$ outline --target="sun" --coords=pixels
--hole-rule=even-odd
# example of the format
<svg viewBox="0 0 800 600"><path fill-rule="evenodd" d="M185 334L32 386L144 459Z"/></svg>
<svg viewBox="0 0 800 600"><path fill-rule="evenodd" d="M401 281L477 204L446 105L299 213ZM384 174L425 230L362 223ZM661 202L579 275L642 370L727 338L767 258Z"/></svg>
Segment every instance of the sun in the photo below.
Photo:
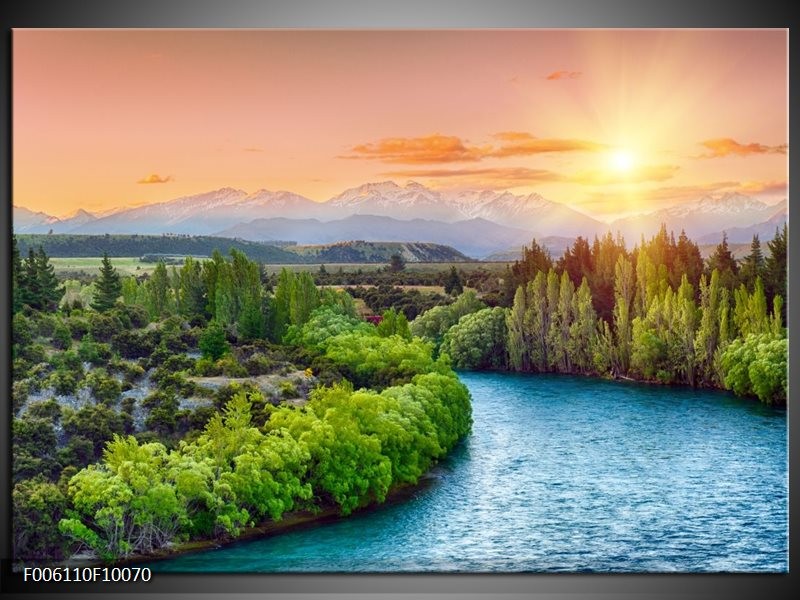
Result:
<svg viewBox="0 0 800 600"><path fill-rule="evenodd" d="M613 169L619 172L626 173L632 170L635 164L635 159L633 153L626 149L617 149L610 155L610 162Z"/></svg>

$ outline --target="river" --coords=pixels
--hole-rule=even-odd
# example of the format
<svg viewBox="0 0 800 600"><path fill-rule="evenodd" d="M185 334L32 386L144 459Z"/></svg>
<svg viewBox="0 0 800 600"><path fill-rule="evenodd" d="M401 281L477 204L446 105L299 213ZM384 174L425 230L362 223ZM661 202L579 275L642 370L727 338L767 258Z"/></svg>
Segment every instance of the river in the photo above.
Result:
<svg viewBox="0 0 800 600"><path fill-rule="evenodd" d="M787 437L786 410L772 408L722 392L642 385L563 376L460 373L473 396L473 432L436 470L436 480L407 500L360 513L339 521L151 563L153 571L252 572L372 572L423 571L528 572L556 571L673 572L784 571L788 570Z"/></svg>

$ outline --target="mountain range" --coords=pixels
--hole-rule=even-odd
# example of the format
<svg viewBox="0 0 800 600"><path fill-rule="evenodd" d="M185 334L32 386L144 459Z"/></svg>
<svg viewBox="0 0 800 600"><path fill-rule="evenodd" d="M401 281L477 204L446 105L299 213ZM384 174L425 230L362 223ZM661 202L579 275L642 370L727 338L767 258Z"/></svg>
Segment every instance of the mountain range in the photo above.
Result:
<svg viewBox="0 0 800 600"><path fill-rule="evenodd" d="M630 242L653 235L663 223L677 235L683 229L690 238L716 239L727 229L747 238L749 228L774 232L775 224L787 217L786 205L769 205L751 197L731 193L716 197L706 196L695 201L636 216L623 218L607 224L560 203L548 200L538 194L516 195L506 191L484 190L438 191L413 181L403 186L387 181L353 187L321 203L291 192L260 190L250 194L242 190L226 188L100 215L81 210L63 219L15 206L13 216L15 233L123 234L127 233L154 234L169 233L231 237L257 241L292 240L300 244L329 243L356 239L367 241L428 242L448 245L468 255L479 258L549 236L593 238L608 231L619 232Z"/></svg>

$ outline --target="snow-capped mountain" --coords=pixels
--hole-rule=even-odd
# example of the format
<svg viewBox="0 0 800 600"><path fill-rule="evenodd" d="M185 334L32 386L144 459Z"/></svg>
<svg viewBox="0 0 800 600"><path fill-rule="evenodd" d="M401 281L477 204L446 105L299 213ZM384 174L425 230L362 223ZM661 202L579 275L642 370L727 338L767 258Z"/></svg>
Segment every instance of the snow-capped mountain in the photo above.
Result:
<svg viewBox="0 0 800 600"><path fill-rule="evenodd" d="M13 206L13 211L12 218L14 231L18 233L47 233L59 222L58 218L42 212L36 212L20 206Z"/></svg>
<svg viewBox="0 0 800 600"><path fill-rule="evenodd" d="M283 191L273 192L263 189L249 195L241 189L223 188L211 192L183 197L169 201L121 211L75 228L70 233L165 233L208 234L220 229L258 218L301 215L307 216L319 214L318 203L299 195Z"/></svg>
<svg viewBox="0 0 800 600"><path fill-rule="evenodd" d="M683 229L692 239L734 228L746 228L769 220L779 207L739 194L709 196L647 214L620 219L608 225L560 203L549 200L538 194L517 195L507 191L483 190L439 191L414 182L401 186L391 181L365 184L348 189L324 202L316 202L293 192L260 190L250 194L240 189L226 188L97 216L82 210L66 220L14 206L14 230L20 233L71 233L82 234L127 233L151 234L174 233L205 235L221 232L253 239L266 239L257 229L260 224L270 230L268 239L292 239L289 231L305 232L299 224L283 223L283 232L274 230L278 219L289 221L315 220L321 223L338 222L335 227L337 239L342 239L341 227L351 231L357 239L371 239L367 230L353 230L342 221L352 216L384 217L397 221L390 224L377 221L371 225L383 230L380 240L415 241L406 236L427 235L425 240L452 245L474 256L488 248L486 243L474 244L470 236L486 236L493 249L505 249L531 240L519 241L520 231L538 239L553 236L592 238L596 234L620 231L631 246L643 236L649 237L655 234L663 223L677 235ZM447 232L447 241L431 234L437 228ZM401 222L417 221L416 227L405 227ZM398 231L397 235L387 236L392 227ZM311 228L321 236L321 229L315 225ZM434 224L421 228L420 221ZM486 223L496 227L490 233ZM503 243L503 234L512 237Z"/></svg>
<svg viewBox="0 0 800 600"><path fill-rule="evenodd" d="M705 196L694 202L685 203L666 208L644 215L638 215L617 220L609 225L613 232L621 232L625 239L634 244L643 235L647 238L657 233L663 223L676 234L683 230L692 240L706 235L738 227L746 227L768 220L775 212L776 208L751 197L736 193L727 193L720 196Z"/></svg>
<svg viewBox="0 0 800 600"><path fill-rule="evenodd" d="M548 200L537 194L515 195L507 191L473 190L452 192L432 190L416 182L411 182L402 187L391 181L372 183L349 189L330 200L329 205L349 214L385 216L405 220L417 218L450 222L480 218L505 226L525 229L540 235L551 233L591 236L603 230L604 224L562 204Z"/></svg>
<svg viewBox="0 0 800 600"><path fill-rule="evenodd" d="M66 217L60 218L57 224L57 232L54 227L54 231L59 233L69 231L83 225L97 220L97 216L83 209L78 209L73 213Z"/></svg>
<svg viewBox="0 0 800 600"><path fill-rule="evenodd" d="M766 221L745 227L734 227L724 231L727 237L728 242L732 244L743 243L750 243L754 235L758 235L762 246L775 237L776 231L781 229L788 221L788 217L786 207L782 206L775 214ZM718 231L698 238L697 243L702 244L717 244L721 242L723 235L723 231Z"/></svg>
<svg viewBox="0 0 800 600"><path fill-rule="evenodd" d="M326 204L337 212L339 217L353 214L383 216L405 220L417 218L452 222L464 217L455 206L439 193L413 181L402 187L391 181L377 183L368 183L345 191L329 200Z"/></svg>

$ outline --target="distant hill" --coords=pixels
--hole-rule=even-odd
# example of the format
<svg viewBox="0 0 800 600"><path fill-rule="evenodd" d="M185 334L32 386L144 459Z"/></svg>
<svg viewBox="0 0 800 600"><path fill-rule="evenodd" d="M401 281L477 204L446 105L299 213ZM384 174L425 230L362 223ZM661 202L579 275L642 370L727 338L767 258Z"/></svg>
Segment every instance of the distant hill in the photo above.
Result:
<svg viewBox="0 0 800 600"><path fill-rule="evenodd" d="M667 231L673 231L676 238L682 229L690 239L698 240L707 235L736 228L743 228L766 221L775 214L777 207L765 203L745 195L733 193L727 193L720 196L706 196L698 200L669 207L652 213L628 217L616 220L608 226L613 233L620 232L629 244L637 243L642 234L648 239L659 231L662 223L666 225Z"/></svg>
<svg viewBox="0 0 800 600"><path fill-rule="evenodd" d="M576 239L571 237L549 236L541 239L536 239L537 243L545 248L549 252L551 257L555 260L561 257L567 249L571 247ZM503 262L520 260L522 255L522 245L515 248L511 248L493 253L485 258L486 261L494 261ZM530 246L532 241L528 240L524 245Z"/></svg>
<svg viewBox="0 0 800 600"><path fill-rule="evenodd" d="M470 261L469 257L448 246L429 243L352 241L330 244L305 246L289 245L284 240L282 248L258 242L210 236L142 235L114 235L16 234L21 256L27 256L29 247L37 248L41 244L48 256L62 258L95 257L107 252L110 257L141 257L147 255L192 256L199 257L210 256L215 249L226 255L232 247L242 251L252 260L269 264L326 263L340 262L349 263L388 263L392 254L400 253L407 262L451 262Z"/></svg>
<svg viewBox="0 0 800 600"><path fill-rule="evenodd" d="M776 229L782 229L784 224L788 222L788 219L785 206L780 208L771 218L763 222L746 227L734 227L726 230L728 243L751 243L754 235L758 235L763 248L764 245L775 237ZM699 237L697 241L700 244L705 244L720 243L723 236L723 231L719 231Z"/></svg>
<svg viewBox="0 0 800 600"><path fill-rule="evenodd" d="M452 223L422 219L402 220L385 216L363 215L353 215L346 218L327 222L322 222L316 219L291 219L281 218L259 219L220 231L215 235L272 243L273 239L280 237L296 240L300 244L326 244L357 239L374 242L406 242L411 241L447 245L471 257L481 258L498 250L530 243L534 236L530 231L501 225L479 218Z"/></svg>
<svg viewBox="0 0 800 600"><path fill-rule="evenodd" d="M230 248L235 248L245 253L250 259L261 262L276 264L290 264L304 261L299 255L274 246L261 243L208 236L122 235L16 234L22 257L27 256L29 247L37 248L40 244L49 256L70 258L102 256L105 251L111 257L121 257L140 256L151 254L210 256L216 248L226 255Z"/></svg>
<svg viewBox="0 0 800 600"><path fill-rule="evenodd" d="M438 244L413 242L409 243L386 242L348 241L331 244L296 246L286 248L301 256L306 262L335 263L388 263L392 254L399 254L408 262L462 262L472 260L451 247Z"/></svg>

